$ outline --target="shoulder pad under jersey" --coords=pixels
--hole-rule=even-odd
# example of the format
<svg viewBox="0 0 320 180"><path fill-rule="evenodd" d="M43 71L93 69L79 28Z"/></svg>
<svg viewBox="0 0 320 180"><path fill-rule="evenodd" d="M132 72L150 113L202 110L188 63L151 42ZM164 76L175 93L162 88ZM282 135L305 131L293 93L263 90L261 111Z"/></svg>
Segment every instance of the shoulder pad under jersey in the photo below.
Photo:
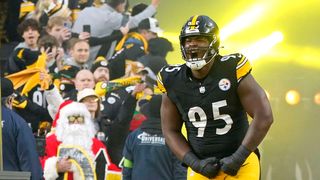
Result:
<svg viewBox="0 0 320 180"><path fill-rule="evenodd" d="M234 61L231 63L236 63L236 72L237 80L239 83L242 79L244 77L250 73L252 69L252 67L249 60L248 61L247 57L242 54L238 53L234 53L236 54L225 55L227 56L222 56L220 60L221 62L230 61Z"/></svg>
<svg viewBox="0 0 320 180"><path fill-rule="evenodd" d="M183 65L179 64L177 65L172 65L164 66L159 72L157 76L157 80L158 88L159 88L161 92L165 93L166 91L166 84L165 86L166 79L170 77L170 76L174 76L177 72L178 74Z"/></svg>

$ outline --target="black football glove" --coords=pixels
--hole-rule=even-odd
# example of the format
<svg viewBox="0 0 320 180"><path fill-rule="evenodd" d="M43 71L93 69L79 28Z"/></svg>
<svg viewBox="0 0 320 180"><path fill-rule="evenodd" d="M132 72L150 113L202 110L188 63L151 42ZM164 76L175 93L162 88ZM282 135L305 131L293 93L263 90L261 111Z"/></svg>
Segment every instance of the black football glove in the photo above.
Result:
<svg viewBox="0 0 320 180"><path fill-rule="evenodd" d="M207 158L202 160L198 159L198 158L193 152L189 151L183 158L183 162L190 167L191 167L191 169L198 173L199 173L209 178L212 178L216 176L220 170L219 161L217 158L213 157Z"/></svg>
<svg viewBox="0 0 320 180"><path fill-rule="evenodd" d="M237 151L230 156L224 158L220 160L221 168L226 174L233 176L235 176L240 168L250 154L252 152L245 147L246 146L241 145L237 150Z"/></svg>

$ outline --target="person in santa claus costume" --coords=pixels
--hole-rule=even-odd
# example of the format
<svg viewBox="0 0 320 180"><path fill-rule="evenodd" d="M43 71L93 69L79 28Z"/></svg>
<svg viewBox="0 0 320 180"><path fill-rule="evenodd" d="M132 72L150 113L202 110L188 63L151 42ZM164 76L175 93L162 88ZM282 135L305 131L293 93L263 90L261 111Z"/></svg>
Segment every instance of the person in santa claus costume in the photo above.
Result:
<svg viewBox="0 0 320 180"><path fill-rule="evenodd" d="M105 154L105 165L108 170L115 171L120 171L117 166L111 163L107 150L104 144L96 138L94 136L96 132L88 110L84 104L75 102L68 102L59 110L59 117L56 122L56 127L53 133L46 137L46 141L45 156L41 158L44 171L44 178L47 180L51 180L60 178L67 179L94 179L92 180L104 178L105 174L96 173L96 166L97 155ZM83 162L87 163L84 166Z"/></svg>

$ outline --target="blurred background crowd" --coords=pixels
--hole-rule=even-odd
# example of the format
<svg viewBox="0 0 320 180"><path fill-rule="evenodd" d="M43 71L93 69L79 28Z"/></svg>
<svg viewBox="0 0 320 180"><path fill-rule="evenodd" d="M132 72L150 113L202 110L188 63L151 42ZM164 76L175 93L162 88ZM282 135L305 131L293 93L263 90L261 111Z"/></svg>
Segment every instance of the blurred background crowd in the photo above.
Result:
<svg viewBox="0 0 320 180"><path fill-rule="evenodd" d="M173 44L167 39L158 35L163 32L155 15L161 0L152 0L147 3L138 3L130 6L128 0L51 0L15 1L1 2L1 27L1 73L2 81L1 87L4 92L10 92L3 96L4 103L25 120L35 137L36 146L45 179L55 179L65 175L72 179L79 179L82 175L71 160L81 156L77 153L66 156L70 151L64 149L64 145L74 146L70 149L84 149L84 156L89 158L87 162L95 173L91 172L87 166L78 162L83 170L86 179L94 178L103 179L119 179L123 170L123 178L132 179L150 178L150 171L141 171L148 167L148 161L142 155L147 153L152 145L158 153L153 155L148 159L153 159L157 166L166 168L157 170L159 175L151 172L151 176L157 176L162 179L171 179L175 176L184 179L186 174L185 169L168 149L165 145L160 123L160 109L161 99L160 92L156 85L156 76L162 67L168 64L166 58L168 52L173 51ZM141 168L129 164L139 151L142 163ZM143 146L146 143L148 148L133 151L135 140L139 137ZM130 141L126 143L127 135L139 128L139 133L132 136ZM7 167L5 158L5 170L15 170L13 165ZM38 179L37 171L32 171L32 179ZM157 155L166 160L159 163ZM141 172L136 174L135 167ZM8 156L8 152L4 151L4 156ZM153 97L157 100L151 104ZM153 106L154 112L148 106ZM126 149L123 154L124 145Z"/></svg>

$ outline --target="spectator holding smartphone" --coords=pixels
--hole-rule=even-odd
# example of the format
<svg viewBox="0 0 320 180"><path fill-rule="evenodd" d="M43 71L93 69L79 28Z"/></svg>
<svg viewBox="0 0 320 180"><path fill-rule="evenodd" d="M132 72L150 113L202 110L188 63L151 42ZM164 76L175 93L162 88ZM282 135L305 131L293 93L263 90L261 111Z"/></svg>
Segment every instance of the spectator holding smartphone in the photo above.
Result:
<svg viewBox="0 0 320 180"><path fill-rule="evenodd" d="M91 37L101 37L108 36L115 30L119 30L124 16L123 15L127 1L125 0L111 0L99 7L90 7L86 8L79 13L78 17L73 26L72 31L74 33L81 33L83 30L83 25L87 24L94 28L91 29ZM140 21L155 14L157 8L161 0L152 0L151 5L142 12L135 16L129 18L128 24L130 28L136 27ZM91 54L91 59L95 59L97 53L101 46L95 46L90 48ZM109 52L107 59L111 57L113 53L114 48L110 48Z"/></svg>
<svg viewBox="0 0 320 180"><path fill-rule="evenodd" d="M61 46L65 47L64 43L71 38L71 31L67 18L65 18L60 16L56 16L50 18L46 27L46 32L51 35L55 37L58 41L60 46Z"/></svg>

